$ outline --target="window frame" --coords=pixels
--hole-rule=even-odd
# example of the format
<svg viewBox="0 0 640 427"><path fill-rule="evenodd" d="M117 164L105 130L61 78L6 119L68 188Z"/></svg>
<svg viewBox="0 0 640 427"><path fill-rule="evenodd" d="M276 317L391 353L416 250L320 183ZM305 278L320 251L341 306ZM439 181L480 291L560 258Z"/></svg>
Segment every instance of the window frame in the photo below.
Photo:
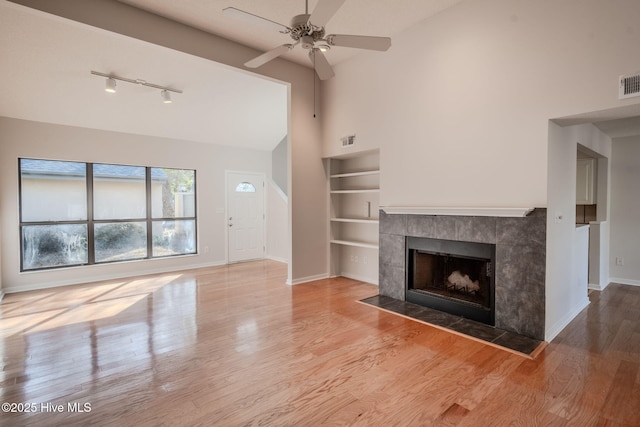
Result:
<svg viewBox="0 0 640 427"><path fill-rule="evenodd" d="M127 262L195 255L198 254L197 183L197 170L171 167L127 165L110 163L84 162L65 160L38 159L30 157L18 157L18 166L19 227L20 241L20 272L33 272L67 268L81 267L91 265L100 265ZM37 160L63 162L84 163L86 172L85 177L87 218L82 220L27 221L23 221L23 191L22 160ZM94 219L94 165L145 167L145 199L146 209L144 218ZM24 228L30 226L67 225L85 225L87 229L87 262L25 269L24 262ZM164 169L193 171L193 193L194 203L193 216L153 218L152 209L152 176L151 169ZM96 262L95 255L95 225L100 224L131 223L138 222L145 223L146 235L146 257ZM153 224L164 221L189 221L193 223L194 252L160 255L153 256Z"/></svg>

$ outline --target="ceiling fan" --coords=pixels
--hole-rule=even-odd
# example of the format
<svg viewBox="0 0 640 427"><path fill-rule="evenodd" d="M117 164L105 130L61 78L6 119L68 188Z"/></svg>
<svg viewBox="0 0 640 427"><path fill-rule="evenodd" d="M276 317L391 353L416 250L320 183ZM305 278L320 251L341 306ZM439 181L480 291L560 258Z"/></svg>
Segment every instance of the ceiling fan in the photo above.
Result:
<svg viewBox="0 0 640 427"><path fill-rule="evenodd" d="M272 29L288 35L293 39L293 43L284 44L262 54L243 64L249 68L257 68L293 49L297 44L309 51L309 57L320 80L327 80L334 76L332 68L323 53L333 46L337 46L382 51L388 50L391 45L391 39L387 37L333 34L325 35L325 26L346 0L319 0L313 12L308 15L308 0L305 0L305 13L293 17L289 26L284 25L256 15L231 7L223 8L223 14L240 20Z"/></svg>

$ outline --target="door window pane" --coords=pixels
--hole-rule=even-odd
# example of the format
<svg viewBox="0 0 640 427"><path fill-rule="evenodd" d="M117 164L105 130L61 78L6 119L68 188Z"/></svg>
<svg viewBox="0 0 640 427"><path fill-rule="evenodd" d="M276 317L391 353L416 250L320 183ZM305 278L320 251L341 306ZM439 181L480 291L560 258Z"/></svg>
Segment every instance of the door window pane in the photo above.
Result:
<svg viewBox="0 0 640 427"><path fill-rule="evenodd" d="M84 264L88 262L87 241L87 226L83 224L61 224L57 225L35 225L22 227L22 248L23 270L28 270L44 268Z"/></svg>
<svg viewBox="0 0 640 427"><path fill-rule="evenodd" d="M196 249L195 228L195 220L177 220L175 221L154 221L152 226L153 234L153 256L156 257L195 253Z"/></svg>
<svg viewBox="0 0 640 427"><path fill-rule="evenodd" d="M95 225L95 263L137 259L143 258L147 257L146 222L118 222L116 223L103 223Z"/></svg>
<svg viewBox="0 0 640 427"><path fill-rule="evenodd" d="M151 168L151 174L152 218L191 218L195 217L195 171L193 170L162 168Z"/></svg>
<svg viewBox="0 0 640 427"><path fill-rule="evenodd" d="M126 166L122 165L94 164L93 168L94 218L98 220L121 219L137 219L146 217L146 174L145 167Z"/></svg>
<svg viewBox="0 0 640 427"><path fill-rule="evenodd" d="M87 219L86 172L86 163L28 159L20 159L21 222L70 221Z"/></svg>
<svg viewBox="0 0 640 427"><path fill-rule="evenodd" d="M252 184L248 182L240 182L236 187L235 191L238 192L244 192L255 193L256 191L255 186Z"/></svg>

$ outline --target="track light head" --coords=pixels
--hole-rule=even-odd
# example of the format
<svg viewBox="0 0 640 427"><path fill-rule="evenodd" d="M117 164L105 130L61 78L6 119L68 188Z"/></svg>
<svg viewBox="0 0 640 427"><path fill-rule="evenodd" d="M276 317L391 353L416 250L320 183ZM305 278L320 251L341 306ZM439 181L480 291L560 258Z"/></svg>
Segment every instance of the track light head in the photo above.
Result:
<svg viewBox="0 0 640 427"><path fill-rule="evenodd" d="M91 71L91 74L94 75L106 78L105 87L105 91L109 93L116 93L116 79L128 83L135 84L160 90L161 92L161 97L164 103L172 103L171 95L170 92L181 94L184 93L180 90L151 83L141 79L132 79L112 74L107 74L95 71Z"/></svg>
<svg viewBox="0 0 640 427"><path fill-rule="evenodd" d="M163 102L163 103L167 104L172 103L171 97L169 92L166 89L161 91L161 95Z"/></svg>
<svg viewBox="0 0 640 427"><path fill-rule="evenodd" d="M116 80L110 77L108 77L106 81L105 91L109 93L116 93Z"/></svg>

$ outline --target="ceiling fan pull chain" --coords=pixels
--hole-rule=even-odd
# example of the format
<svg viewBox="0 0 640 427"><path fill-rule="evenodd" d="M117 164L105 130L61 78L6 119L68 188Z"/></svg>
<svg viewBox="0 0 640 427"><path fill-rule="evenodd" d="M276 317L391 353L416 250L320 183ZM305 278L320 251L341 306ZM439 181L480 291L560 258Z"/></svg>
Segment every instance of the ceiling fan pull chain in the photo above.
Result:
<svg viewBox="0 0 640 427"><path fill-rule="evenodd" d="M312 75L313 81L313 117L316 118L316 81L315 74L316 76L315 63L315 50L312 51L313 67Z"/></svg>

